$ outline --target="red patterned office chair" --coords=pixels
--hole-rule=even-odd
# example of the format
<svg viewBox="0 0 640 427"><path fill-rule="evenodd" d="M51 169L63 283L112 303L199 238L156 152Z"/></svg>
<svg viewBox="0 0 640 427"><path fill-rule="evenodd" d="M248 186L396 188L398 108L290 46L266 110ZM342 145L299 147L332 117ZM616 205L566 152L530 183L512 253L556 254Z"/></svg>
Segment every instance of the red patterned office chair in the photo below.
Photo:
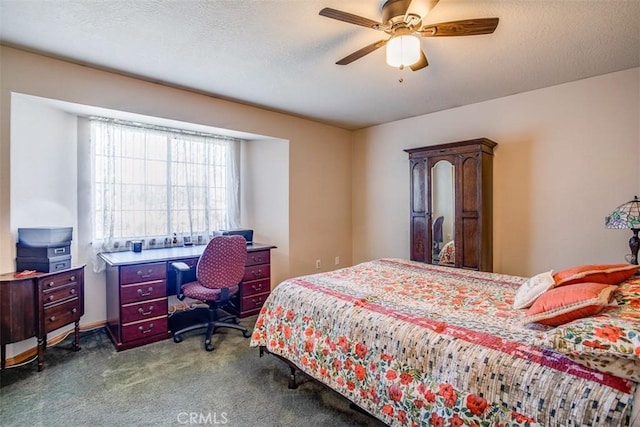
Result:
<svg viewBox="0 0 640 427"><path fill-rule="evenodd" d="M176 271L176 292L178 299L182 300L187 297L205 302L208 306L208 318L206 322L188 326L173 333L173 338L176 343L182 342L182 334L189 331L206 327L205 348L208 352L214 349L211 338L216 329L220 327L234 328L243 332L243 336L248 338L251 334L246 328L240 325L237 317L226 313L222 309L231 303L230 299L239 291L239 286L244 274L247 254L246 241L242 236L234 235L232 236L216 236L210 241L200 257L196 267L196 280L188 283L182 284L183 273L189 270L189 265L179 262L170 264Z"/></svg>

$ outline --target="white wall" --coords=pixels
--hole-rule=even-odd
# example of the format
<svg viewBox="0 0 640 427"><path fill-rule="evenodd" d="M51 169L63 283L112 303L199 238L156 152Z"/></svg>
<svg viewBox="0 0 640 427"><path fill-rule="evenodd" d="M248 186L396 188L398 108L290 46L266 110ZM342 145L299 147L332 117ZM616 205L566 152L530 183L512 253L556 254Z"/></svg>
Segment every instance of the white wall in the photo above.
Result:
<svg viewBox="0 0 640 427"><path fill-rule="evenodd" d="M403 149L484 137L497 141L494 162L494 271L527 276L546 270L588 263L625 262L630 231L604 229L604 218L614 208L640 192L638 162L640 151L640 68L619 72L364 129L355 133L353 150L353 262L389 256L405 258L409 256L409 177L408 158Z"/></svg>
<svg viewBox="0 0 640 427"><path fill-rule="evenodd" d="M76 117L21 96L14 96L12 100L11 131L11 138L14 143L10 148L11 164L22 165L11 169L10 190L10 207L11 229L16 230L21 227L53 226L58 227L72 227L77 234L77 172L75 168L67 168L67 164L77 165L77 134ZM9 354L25 350L36 345L35 337L27 341L10 346L8 350ZM72 241L71 254L75 264L78 254L77 245L74 234ZM17 242L14 237L11 242ZM68 326L62 329L72 329ZM53 331L54 336L59 332Z"/></svg>

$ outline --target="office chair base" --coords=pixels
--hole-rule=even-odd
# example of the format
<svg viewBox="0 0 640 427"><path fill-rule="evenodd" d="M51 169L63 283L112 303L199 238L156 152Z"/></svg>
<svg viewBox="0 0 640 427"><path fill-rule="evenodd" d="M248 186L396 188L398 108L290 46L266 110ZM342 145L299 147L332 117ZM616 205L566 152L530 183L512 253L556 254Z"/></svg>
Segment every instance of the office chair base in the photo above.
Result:
<svg viewBox="0 0 640 427"><path fill-rule="evenodd" d="M202 329L206 329L205 342L205 351L213 351L214 347L212 343L212 337L218 328L228 328L240 330L244 338L249 338L252 334L247 328L239 324L240 320L236 315L226 314L213 321L203 322L183 328L173 333L173 340L175 343L179 343L183 341L182 334L195 330Z"/></svg>

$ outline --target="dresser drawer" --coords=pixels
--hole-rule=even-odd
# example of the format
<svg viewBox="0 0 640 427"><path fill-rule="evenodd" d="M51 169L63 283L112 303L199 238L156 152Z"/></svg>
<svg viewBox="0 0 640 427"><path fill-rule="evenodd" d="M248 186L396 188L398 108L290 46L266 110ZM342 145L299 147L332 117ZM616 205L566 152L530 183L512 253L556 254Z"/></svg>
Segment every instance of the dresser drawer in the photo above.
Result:
<svg viewBox="0 0 640 427"><path fill-rule="evenodd" d="M146 300L166 297L166 287L165 280L158 280L154 281L120 286L121 299L120 297L121 304L125 304L135 302L140 302Z"/></svg>
<svg viewBox="0 0 640 427"><path fill-rule="evenodd" d="M270 278L265 279L256 281L244 282L242 285L242 294L243 298L249 296L265 293L270 293Z"/></svg>
<svg viewBox="0 0 640 427"><path fill-rule="evenodd" d="M39 280L39 286L40 290L45 291L68 285L72 283L78 283L78 276L77 271L71 271L66 273L59 273Z"/></svg>
<svg viewBox="0 0 640 427"><path fill-rule="evenodd" d="M244 312L252 310L259 310L263 305L270 293L264 293L262 294L257 294L243 297L240 302L240 312L244 313Z"/></svg>
<svg viewBox="0 0 640 427"><path fill-rule="evenodd" d="M122 306L121 319L122 323L128 323L160 316L167 316L167 298L160 298L158 299L150 300L138 303L127 304Z"/></svg>
<svg viewBox="0 0 640 427"><path fill-rule="evenodd" d="M247 255L246 266L249 266L261 264L270 264L270 250L268 249L266 250L252 252L248 252Z"/></svg>
<svg viewBox="0 0 640 427"><path fill-rule="evenodd" d="M79 319L82 314L80 305L80 301L77 297L70 300L49 306L44 309L43 324L45 333L52 331Z"/></svg>
<svg viewBox="0 0 640 427"><path fill-rule="evenodd" d="M80 293L80 285L77 283L72 283L65 286L53 288L53 289L48 291L44 291L42 295L44 307L46 308L51 305L72 297L77 297Z"/></svg>
<svg viewBox="0 0 640 427"><path fill-rule="evenodd" d="M245 267L245 272L242 280L243 282L248 281L257 280L270 277L270 264L265 264L263 265L259 265L249 266Z"/></svg>
<svg viewBox="0 0 640 427"><path fill-rule="evenodd" d="M168 330L168 318L165 316L155 318L143 321L127 324L122 326L122 341L125 342L149 337L150 336L162 334L167 334Z"/></svg>
<svg viewBox="0 0 640 427"><path fill-rule="evenodd" d="M166 278L166 263L161 262L159 263L147 264L132 266L125 266L120 268L120 284L129 284L134 283L147 282Z"/></svg>

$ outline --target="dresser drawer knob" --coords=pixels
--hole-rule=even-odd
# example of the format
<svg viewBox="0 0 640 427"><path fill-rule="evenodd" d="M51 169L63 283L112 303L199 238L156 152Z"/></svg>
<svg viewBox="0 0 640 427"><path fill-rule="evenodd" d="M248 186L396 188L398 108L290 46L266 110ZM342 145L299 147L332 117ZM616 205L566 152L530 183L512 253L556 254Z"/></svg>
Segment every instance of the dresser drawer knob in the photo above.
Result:
<svg viewBox="0 0 640 427"><path fill-rule="evenodd" d="M257 277L261 275L262 273L261 269L257 269L259 270L253 270L252 273L255 277Z"/></svg>
<svg viewBox="0 0 640 427"><path fill-rule="evenodd" d="M147 270L147 274L140 270L137 271L137 274L141 277L139 278L146 279L152 277L153 269L152 270L151 268Z"/></svg>
<svg viewBox="0 0 640 427"><path fill-rule="evenodd" d="M257 291L261 290L262 288L262 283L258 284L254 284L251 286L252 290Z"/></svg>
<svg viewBox="0 0 640 427"><path fill-rule="evenodd" d="M143 308L139 308L138 311L140 314L144 316L149 315L152 313L154 307L152 306L150 306L149 309L149 311L144 311Z"/></svg>
<svg viewBox="0 0 640 427"><path fill-rule="evenodd" d="M145 293L142 289L137 289L137 293L141 296L150 296L153 291L153 287L149 287L148 290L149 291Z"/></svg>
<svg viewBox="0 0 640 427"><path fill-rule="evenodd" d="M53 301L55 297L52 295L51 294L48 298L47 297L48 301Z"/></svg>
<svg viewBox="0 0 640 427"><path fill-rule="evenodd" d="M151 332L154 326L154 324L152 323L150 324L149 325L149 329L144 329L144 327L143 326L139 326L138 329L142 334L145 334Z"/></svg>
<svg viewBox="0 0 640 427"><path fill-rule="evenodd" d="M73 295L76 293L76 289L75 288L71 288L69 292L72 296Z"/></svg>
<svg viewBox="0 0 640 427"><path fill-rule="evenodd" d="M74 307L71 311L71 313L75 314L77 312L77 308Z"/></svg>
<svg viewBox="0 0 640 427"><path fill-rule="evenodd" d="M259 305L263 303L263 299L261 298L254 298L253 297L252 302L255 306Z"/></svg>
<svg viewBox="0 0 640 427"><path fill-rule="evenodd" d="M48 287L52 287L56 284L52 281L48 283L47 285Z"/></svg>
<svg viewBox="0 0 640 427"><path fill-rule="evenodd" d="M55 322L56 318L57 317L53 316L49 318L49 321L53 322L54 320Z"/></svg>
<svg viewBox="0 0 640 427"><path fill-rule="evenodd" d="M262 257L260 256L252 256L252 261L255 262L260 262L262 261Z"/></svg>
<svg viewBox="0 0 640 427"><path fill-rule="evenodd" d="M69 279L69 281L73 282L74 281L76 280L75 276L71 276Z"/></svg>

